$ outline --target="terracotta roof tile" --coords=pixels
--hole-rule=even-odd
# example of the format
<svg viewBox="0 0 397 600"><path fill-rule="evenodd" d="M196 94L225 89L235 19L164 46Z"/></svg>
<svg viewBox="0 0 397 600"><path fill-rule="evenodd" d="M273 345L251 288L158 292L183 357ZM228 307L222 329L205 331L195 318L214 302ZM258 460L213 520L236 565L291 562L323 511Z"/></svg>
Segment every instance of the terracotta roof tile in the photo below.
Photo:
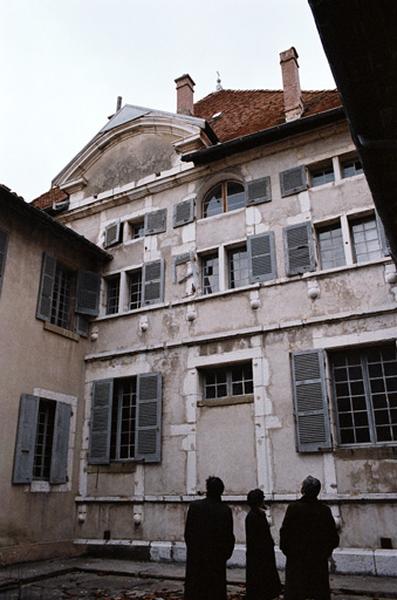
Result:
<svg viewBox="0 0 397 600"><path fill-rule="evenodd" d="M37 208L45 209L47 208L51 208L55 202L56 203L61 202L68 199L68 195L58 187L53 187L48 191L37 198L33 200L31 204Z"/></svg>

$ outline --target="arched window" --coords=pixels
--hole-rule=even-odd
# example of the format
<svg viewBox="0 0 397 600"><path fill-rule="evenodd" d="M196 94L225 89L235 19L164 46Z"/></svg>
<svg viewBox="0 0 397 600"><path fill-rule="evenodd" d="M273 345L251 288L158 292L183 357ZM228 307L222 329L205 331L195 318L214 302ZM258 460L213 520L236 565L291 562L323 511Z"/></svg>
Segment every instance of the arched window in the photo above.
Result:
<svg viewBox="0 0 397 600"><path fill-rule="evenodd" d="M246 201L244 187L241 183L230 181L225 181L213 187L206 195L203 202L203 218L208 217L240 208L246 206Z"/></svg>

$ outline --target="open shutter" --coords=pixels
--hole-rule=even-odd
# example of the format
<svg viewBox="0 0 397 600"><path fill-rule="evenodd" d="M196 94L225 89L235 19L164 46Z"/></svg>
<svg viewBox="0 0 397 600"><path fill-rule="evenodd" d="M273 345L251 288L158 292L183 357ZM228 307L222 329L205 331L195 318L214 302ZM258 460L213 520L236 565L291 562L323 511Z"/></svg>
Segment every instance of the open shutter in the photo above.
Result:
<svg viewBox="0 0 397 600"><path fill-rule="evenodd" d="M252 283L274 279L276 278L276 262L274 236L273 231L248 237L248 249L250 269L250 282Z"/></svg>
<svg viewBox="0 0 397 600"><path fill-rule="evenodd" d="M2 291L1 290L3 278L5 267L6 254L7 250L7 245L8 237L5 231L0 230L0 292Z"/></svg>
<svg viewBox="0 0 397 600"><path fill-rule="evenodd" d="M110 460L110 448L111 422L113 391L113 379L96 381L93 383L92 396L91 421L90 434L89 454L88 459L89 464L108 464Z"/></svg>
<svg viewBox="0 0 397 600"><path fill-rule="evenodd" d="M99 305L100 285L101 279L99 274L89 271L78 271L76 307L75 310L78 313L90 316L97 316L99 312Z"/></svg>
<svg viewBox="0 0 397 600"><path fill-rule="evenodd" d="M69 443L70 422L71 420L72 410L70 405L62 402L57 402L56 407L53 439L52 454L49 480L51 484L62 484L67 482L67 470Z"/></svg>
<svg viewBox="0 0 397 600"><path fill-rule="evenodd" d="M89 322L87 318L81 315L77 314L76 313L75 326L75 332L79 335L83 337L88 337L89 331Z"/></svg>
<svg viewBox="0 0 397 600"><path fill-rule="evenodd" d="M41 278L36 316L39 319L46 321L50 321L52 300L56 269L56 259L45 253L43 253L42 267L41 274Z"/></svg>
<svg viewBox="0 0 397 600"><path fill-rule="evenodd" d="M301 224L292 225L284 228L284 241L285 249L286 269L287 275L301 274L315 269L315 263L311 224L309 221Z"/></svg>
<svg viewBox="0 0 397 600"><path fill-rule="evenodd" d="M271 181L269 176L267 176L262 178L252 181L247 184L247 205L253 205L268 202L270 202L272 198L271 195Z"/></svg>
<svg viewBox="0 0 397 600"><path fill-rule="evenodd" d="M297 352L292 355L293 384L294 388L294 405L297 448L298 452L313 452L332 449L331 441L327 398L325 374L324 352L320 350L312 350L305 352Z"/></svg>
<svg viewBox="0 0 397 600"><path fill-rule="evenodd" d="M167 212L166 209L162 209L145 214L144 225L145 231L145 235L150 235L160 233L166 231L166 216Z"/></svg>
<svg viewBox="0 0 397 600"><path fill-rule="evenodd" d="M294 194L307 189L307 181L306 170L304 166L301 166L290 169L284 171L279 174L280 178L281 196L284 197Z"/></svg>
<svg viewBox="0 0 397 600"><path fill-rule="evenodd" d="M161 456L161 411L162 381L160 373L138 374L137 383L137 404L136 427L136 449L135 458L153 463L160 462Z"/></svg>
<svg viewBox="0 0 397 600"><path fill-rule="evenodd" d="M193 198L188 200L183 201L174 206L173 219L173 228L178 227L184 225L193 221L194 219L195 206L195 202Z"/></svg>
<svg viewBox="0 0 397 600"><path fill-rule="evenodd" d="M379 239L382 251L385 256L389 256L391 253L390 245L386 235L384 227L381 219L377 211L375 212L376 216L376 220Z"/></svg>
<svg viewBox="0 0 397 600"><path fill-rule="evenodd" d="M20 401L20 405L14 462L13 481L14 484L26 484L32 482L37 422L39 402L39 397L26 394L22 394Z"/></svg>
<svg viewBox="0 0 397 600"><path fill-rule="evenodd" d="M142 305L149 305L159 303L163 301L164 293L164 260L159 260L143 264L143 298Z"/></svg>
<svg viewBox="0 0 397 600"><path fill-rule="evenodd" d="M104 247L106 248L118 243L121 241L121 225L120 221L115 221L117 222L112 223L105 228L105 234Z"/></svg>

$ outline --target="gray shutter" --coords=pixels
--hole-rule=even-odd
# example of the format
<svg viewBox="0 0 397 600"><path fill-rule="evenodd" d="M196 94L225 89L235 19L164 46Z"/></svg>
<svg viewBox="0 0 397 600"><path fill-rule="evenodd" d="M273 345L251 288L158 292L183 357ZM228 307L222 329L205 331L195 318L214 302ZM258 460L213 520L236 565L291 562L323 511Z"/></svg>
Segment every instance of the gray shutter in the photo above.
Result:
<svg viewBox="0 0 397 600"><path fill-rule="evenodd" d="M89 271L78 271L76 307L75 311L81 314L92 316L97 316L99 312L99 305L100 285L101 279L99 274Z"/></svg>
<svg viewBox="0 0 397 600"><path fill-rule="evenodd" d="M145 214L144 226L145 230L145 235L148 235L160 233L166 231L166 217L167 213L166 209L162 209Z"/></svg>
<svg viewBox="0 0 397 600"><path fill-rule="evenodd" d="M184 225L193 221L195 214L195 202L193 198L188 200L183 201L174 206L173 219L173 228L178 227Z"/></svg>
<svg viewBox="0 0 397 600"><path fill-rule="evenodd" d="M7 245L8 237L5 231L0 230L0 292L2 291L1 290L3 278L5 267L6 254L7 250Z"/></svg>
<svg viewBox="0 0 397 600"><path fill-rule="evenodd" d="M389 256L391 254L391 250L389 242L386 235L382 220L381 219L377 211L375 211L378 234L380 244L382 251L385 256Z"/></svg>
<svg viewBox="0 0 397 600"><path fill-rule="evenodd" d="M253 205L268 202L270 202L272 198L271 193L271 180L269 176L267 176L262 178L252 181L247 184L247 205Z"/></svg>
<svg viewBox="0 0 397 600"><path fill-rule="evenodd" d="M96 381L93 383L92 396L90 435L89 453L88 460L89 464L108 464L110 460L110 447L111 425L112 406L113 396L113 379Z"/></svg>
<svg viewBox="0 0 397 600"><path fill-rule="evenodd" d="M298 452L316 452L322 450L329 450L332 446L331 441L327 397L325 373L325 359L323 350L311 350L304 352L297 352L292 355L292 363L294 394L294 405L297 448Z"/></svg>
<svg viewBox="0 0 397 600"><path fill-rule="evenodd" d="M115 221L117 222L112 223L105 228L105 235L104 246L105 248L111 246L120 242L121 232L121 225L120 221Z"/></svg>
<svg viewBox="0 0 397 600"><path fill-rule="evenodd" d="M290 169L284 171L279 174L280 180L281 194L282 198L307 189L307 183L306 170L304 166L301 166Z"/></svg>
<svg viewBox="0 0 397 600"><path fill-rule="evenodd" d="M23 394L20 399L19 416L14 459L13 484L26 484L32 482L37 421L39 402L39 397L27 394Z"/></svg>
<svg viewBox="0 0 397 600"><path fill-rule="evenodd" d="M277 275L276 268L276 261L274 237L274 232L267 232L262 234L251 236L247 238L250 270L250 282L253 283L261 281L265 281L275 279Z"/></svg>
<svg viewBox="0 0 397 600"><path fill-rule="evenodd" d="M142 301L142 305L149 305L162 302L164 297L164 262L161 258L161 260L151 262L143 264L143 283L142 290L143 296Z"/></svg>
<svg viewBox="0 0 397 600"><path fill-rule="evenodd" d="M50 321L51 313L52 299L56 269L56 259L43 252L42 268L41 273L41 278L36 316L39 319L46 321Z"/></svg>
<svg viewBox="0 0 397 600"><path fill-rule="evenodd" d="M286 267L287 275L293 275L315 270L315 262L313 242L311 226L311 222L304 223L288 226L284 228L284 240Z"/></svg>
<svg viewBox="0 0 397 600"><path fill-rule="evenodd" d="M63 402L57 402L56 407L54 428L50 474L49 480L51 484L61 484L66 483L68 479L67 475L70 423L72 414L72 410L70 405Z"/></svg>
<svg viewBox="0 0 397 600"><path fill-rule="evenodd" d="M138 374L137 381L137 403L136 426L136 447L135 458L153 463L161 461L161 411L162 381L160 373Z"/></svg>
<svg viewBox="0 0 397 600"><path fill-rule="evenodd" d="M77 334L83 337L88 337L89 331L89 323L88 319L81 315L77 314L76 313L75 326L75 330Z"/></svg>

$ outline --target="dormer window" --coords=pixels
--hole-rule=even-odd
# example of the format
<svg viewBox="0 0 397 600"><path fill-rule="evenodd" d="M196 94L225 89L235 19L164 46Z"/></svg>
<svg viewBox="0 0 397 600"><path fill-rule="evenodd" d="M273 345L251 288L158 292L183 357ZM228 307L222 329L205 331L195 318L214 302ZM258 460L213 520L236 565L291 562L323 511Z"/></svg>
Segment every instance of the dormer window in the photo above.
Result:
<svg viewBox="0 0 397 600"><path fill-rule="evenodd" d="M246 200L244 187L241 183L230 181L225 181L212 188L206 195L203 202L203 216L204 218L230 211L246 206Z"/></svg>

